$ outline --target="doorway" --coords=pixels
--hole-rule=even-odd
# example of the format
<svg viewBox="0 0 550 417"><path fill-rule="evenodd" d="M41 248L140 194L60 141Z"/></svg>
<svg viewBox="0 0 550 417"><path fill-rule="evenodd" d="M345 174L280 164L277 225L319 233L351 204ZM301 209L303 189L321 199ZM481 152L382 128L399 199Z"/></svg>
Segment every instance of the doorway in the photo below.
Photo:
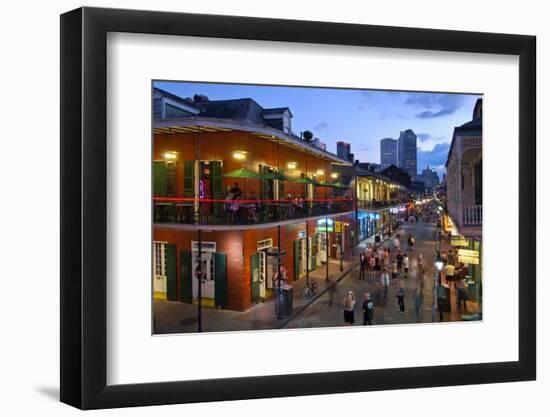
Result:
<svg viewBox="0 0 550 417"><path fill-rule="evenodd" d="M214 299L215 297L215 270L216 272L215 258L216 242L202 242L201 247L201 265L202 279L201 298ZM192 291L193 299L198 299L198 271L199 262L198 251L198 242L194 241L192 243L191 267L192 273Z"/></svg>

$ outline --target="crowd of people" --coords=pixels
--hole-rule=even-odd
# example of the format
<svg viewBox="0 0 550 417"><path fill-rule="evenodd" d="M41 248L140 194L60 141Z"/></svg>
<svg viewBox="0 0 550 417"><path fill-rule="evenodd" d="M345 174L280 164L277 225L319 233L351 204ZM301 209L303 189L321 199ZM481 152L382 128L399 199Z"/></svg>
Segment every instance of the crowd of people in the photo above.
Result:
<svg viewBox="0 0 550 417"><path fill-rule="evenodd" d="M388 293L395 287L395 294L398 310L402 315L405 311L405 299L406 291L405 280L413 280L415 310L417 321L420 321L423 302L424 282L424 263L423 254L414 255L414 246L415 240L412 234L405 235L405 230L401 227L393 239L391 247L385 247L368 244L365 250L360 253L359 280L372 280L375 285L375 293L373 298L370 292L365 293L362 306L363 316L363 324L368 325L373 324L374 310L375 306L387 307ZM342 304L345 324L350 325L355 323L354 310L356 299L353 291L349 291L344 298Z"/></svg>

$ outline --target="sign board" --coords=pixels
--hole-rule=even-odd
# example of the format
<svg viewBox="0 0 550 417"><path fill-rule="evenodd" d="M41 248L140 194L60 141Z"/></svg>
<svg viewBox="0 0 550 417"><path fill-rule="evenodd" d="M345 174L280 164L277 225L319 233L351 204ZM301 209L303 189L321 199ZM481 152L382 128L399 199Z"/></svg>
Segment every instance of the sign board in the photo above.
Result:
<svg viewBox="0 0 550 417"><path fill-rule="evenodd" d="M451 238L451 245L454 246L468 246L468 241L463 236L459 235L452 235Z"/></svg>
<svg viewBox="0 0 550 417"><path fill-rule="evenodd" d="M458 255L460 256L479 257L479 252L475 250L461 249L458 250Z"/></svg>
<svg viewBox="0 0 550 417"><path fill-rule="evenodd" d="M302 230L297 232L298 239L301 239L306 237L306 231L304 230Z"/></svg>
<svg viewBox="0 0 550 417"><path fill-rule="evenodd" d="M337 233L341 233L342 231L342 222L338 221L336 221L335 224L335 232Z"/></svg>
<svg viewBox="0 0 550 417"><path fill-rule="evenodd" d="M479 252L475 250L459 249L458 254L458 261L465 264L472 264L476 265L479 264Z"/></svg>
<svg viewBox="0 0 550 417"><path fill-rule="evenodd" d="M476 265L480 264L479 263L479 259L478 257L474 257L464 256L459 255L458 257L458 261L465 264Z"/></svg>
<svg viewBox="0 0 550 417"><path fill-rule="evenodd" d="M316 228L316 233L320 233L333 232L334 230L334 221L331 219L319 219L317 222L318 226Z"/></svg>
<svg viewBox="0 0 550 417"><path fill-rule="evenodd" d="M210 242L202 241L201 244L201 252L216 252L216 242ZM191 248L193 252L198 252L198 250L199 246L198 241L192 241L191 244Z"/></svg>

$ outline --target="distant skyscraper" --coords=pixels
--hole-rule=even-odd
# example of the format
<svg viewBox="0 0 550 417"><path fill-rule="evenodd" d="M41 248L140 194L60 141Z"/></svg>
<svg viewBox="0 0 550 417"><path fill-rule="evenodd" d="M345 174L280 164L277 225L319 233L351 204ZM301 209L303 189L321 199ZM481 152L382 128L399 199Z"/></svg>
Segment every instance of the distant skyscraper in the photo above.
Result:
<svg viewBox="0 0 550 417"><path fill-rule="evenodd" d="M397 140L390 138L386 138L381 140L380 141L380 161L381 169L384 169L388 167L392 164L396 166L398 165L397 155L398 157L397 144Z"/></svg>
<svg viewBox="0 0 550 417"><path fill-rule="evenodd" d="M350 144L342 141L338 141L337 144L337 155L338 157L347 161L350 161L350 155L351 149Z"/></svg>
<svg viewBox="0 0 550 417"><path fill-rule="evenodd" d="M398 166L406 172L414 179L417 175L417 138L415 134L411 129L409 129L400 132L400 136L398 140Z"/></svg>

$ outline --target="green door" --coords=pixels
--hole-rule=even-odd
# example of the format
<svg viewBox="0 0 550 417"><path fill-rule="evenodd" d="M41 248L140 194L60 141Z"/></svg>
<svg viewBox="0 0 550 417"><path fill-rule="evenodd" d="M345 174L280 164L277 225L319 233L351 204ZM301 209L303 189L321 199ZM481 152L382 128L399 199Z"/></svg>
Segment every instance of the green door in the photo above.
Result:
<svg viewBox="0 0 550 417"><path fill-rule="evenodd" d="M257 252L250 255L250 263L251 285L251 298L252 302L258 302L260 299L260 268L259 253Z"/></svg>
<svg viewBox="0 0 550 417"><path fill-rule="evenodd" d="M191 251L181 251L180 254L180 302L192 303L192 279L191 256Z"/></svg>
<svg viewBox="0 0 550 417"><path fill-rule="evenodd" d="M168 300L173 301L177 301L177 264L176 257L177 249L175 244L166 244L166 279L167 291L166 295Z"/></svg>
<svg viewBox="0 0 550 417"><path fill-rule="evenodd" d="M224 309L227 308L227 266L226 255L223 253L214 253L215 277L215 307Z"/></svg>
<svg viewBox="0 0 550 417"><path fill-rule="evenodd" d="M294 244L294 281L298 280L300 276L300 254L301 250L300 245L300 241L295 239Z"/></svg>
<svg viewBox="0 0 550 417"><path fill-rule="evenodd" d="M212 195L214 200L223 200L225 196L224 195L222 175L222 165L221 161L211 161L212 171L211 177L212 185ZM223 206L223 202L213 202L213 211L215 215L220 217L224 215Z"/></svg>
<svg viewBox="0 0 550 417"><path fill-rule="evenodd" d="M184 197L194 197L194 182L195 164L195 160L188 160L184 162L184 168L183 172L184 176Z"/></svg>
<svg viewBox="0 0 550 417"><path fill-rule="evenodd" d="M153 192L155 197L167 197L167 169L165 161L154 161L153 166Z"/></svg>

